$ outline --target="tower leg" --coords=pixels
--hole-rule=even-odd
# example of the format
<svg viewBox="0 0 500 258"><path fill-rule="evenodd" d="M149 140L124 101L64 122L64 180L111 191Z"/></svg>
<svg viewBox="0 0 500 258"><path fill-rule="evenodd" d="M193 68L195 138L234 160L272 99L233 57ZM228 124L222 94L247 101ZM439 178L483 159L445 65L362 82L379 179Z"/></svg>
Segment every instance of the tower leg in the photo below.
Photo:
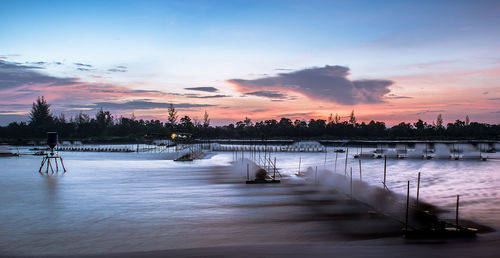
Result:
<svg viewBox="0 0 500 258"><path fill-rule="evenodd" d="M56 173L58 173L58 163L57 159L59 158L54 158L56 166Z"/></svg>
<svg viewBox="0 0 500 258"><path fill-rule="evenodd" d="M49 170L50 163L50 159L48 158L47 157L47 162L46 166L47 166L46 170L46 174L48 174Z"/></svg>
<svg viewBox="0 0 500 258"><path fill-rule="evenodd" d="M63 168L64 174L66 171L63 161L62 157L60 157L61 164Z"/></svg>
<svg viewBox="0 0 500 258"><path fill-rule="evenodd" d="M52 173L53 174L54 174L54 170L51 162L50 161L50 157L49 160L47 169L47 173L48 173L48 169L49 165Z"/></svg>
<svg viewBox="0 0 500 258"><path fill-rule="evenodd" d="M42 168L43 168L46 161L46 157L43 157L40 168L39 169L39 173L42 174Z"/></svg>

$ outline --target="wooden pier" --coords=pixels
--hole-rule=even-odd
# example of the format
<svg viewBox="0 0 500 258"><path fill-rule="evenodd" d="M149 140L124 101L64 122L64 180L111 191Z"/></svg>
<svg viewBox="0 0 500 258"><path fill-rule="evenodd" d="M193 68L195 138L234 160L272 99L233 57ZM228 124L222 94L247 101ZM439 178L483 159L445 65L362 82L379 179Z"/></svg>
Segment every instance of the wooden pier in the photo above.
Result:
<svg viewBox="0 0 500 258"><path fill-rule="evenodd" d="M274 146L252 145L213 145L212 148L213 151L221 151L254 152L316 152L320 153L322 152L326 152L326 147L308 146Z"/></svg>

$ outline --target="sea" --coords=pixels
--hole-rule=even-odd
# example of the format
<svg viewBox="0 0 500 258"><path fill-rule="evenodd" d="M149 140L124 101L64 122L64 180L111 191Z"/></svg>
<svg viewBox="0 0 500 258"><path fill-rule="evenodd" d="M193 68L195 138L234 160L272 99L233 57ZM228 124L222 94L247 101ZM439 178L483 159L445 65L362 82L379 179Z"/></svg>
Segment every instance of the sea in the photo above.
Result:
<svg viewBox="0 0 500 258"><path fill-rule="evenodd" d="M496 228L500 227L500 160L497 153L491 153L485 161L478 159L457 160L449 159L399 159L353 158L359 149L350 147L346 163L346 153L335 152L338 148L327 148L327 152L259 152L209 151L200 159L185 162L173 161L174 148L151 152L80 152L62 151L58 153L63 159L66 173L59 163L59 172L39 173L42 157L33 155L32 147L8 147L20 157L0 157L0 254L33 255L98 254L260 243L323 241L335 241L343 238L336 233L335 222L316 218L315 211L299 199L302 192L295 190L304 181L315 182L308 187L335 188L322 181L323 174L336 174L364 182L375 187L383 187L385 162L385 184L388 190L406 197L408 182L411 197L416 198L419 172L420 173L419 198L446 211L444 217L454 218L458 194L460 218L470 220ZM248 175L252 176L256 166L277 168L282 180L281 184L250 185L244 183L247 179L247 163L249 168ZM297 177L297 172L306 172L309 178Z"/></svg>

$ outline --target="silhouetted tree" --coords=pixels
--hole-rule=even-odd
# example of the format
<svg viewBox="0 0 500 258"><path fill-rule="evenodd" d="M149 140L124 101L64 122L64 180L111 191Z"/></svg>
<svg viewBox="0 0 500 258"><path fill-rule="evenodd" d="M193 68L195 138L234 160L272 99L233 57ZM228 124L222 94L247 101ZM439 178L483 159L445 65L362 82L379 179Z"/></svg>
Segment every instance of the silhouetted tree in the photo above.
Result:
<svg viewBox="0 0 500 258"><path fill-rule="evenodd" d="M45 137L45 132L52 130L59 132L61 138L110 140L101 136L113 136L113 141L117 139L131 140L162 136L167 137L176 129L182 130L193 133L196 137L225 138L248 138L259 139L263 137L268 139L275 138L351 138L382 139L386 138L423 139L500 139L500 125L493 125L468 121L468 115L464 121L457 120L453 123L449 123L444 128L442 116L438 115L437 119L431 125L420 119L413 123L401 123L390 128L386 128L385 123L374 121L357 123L353 110L347 121L340 122L338 114L328 116L328 123L321 119L311 119L308 124L305 120L296 119L293 123L289 118L284 117L280 118L279 122L273 119L252 123L251 119L247 117L242 121L224 126L210 126L207 111L204 115L203 125L197 123L196 127L189 116L182 117L180 124L176 125L177 113L171 104L170 114L171 119L165 124L158 120L137 120L133 115L129 118L121 117L115 120L109 111L99 110L92 119L88 114L81 112L67 121L66 117L62 114L56 118L50 114L50 106L43 97L39 97L34 103L30 115L31 120L29 124L13 122L4 127L0 126L0 139L10 141L25 138L41 139Z"/></svg>
<svg viewBox="0 0 500 258"><path fill-rule="evenodd" d="M351 114L349 116L349 123L353 125L355 125L357 121L356 116L355 118L354 110L352 110Z"/></svg>
<svg viewBox="0 0 500 258"><path fill-rule="evenodd" d="M406 138L412 136L413 130L412 124L403 122L399 124L390 128L389 131L390 136L392 136L398 138Z"/></svg>
<svg viewBox="0 0 500 258"><path fill-rule="evenodd" d="M252 126L253 124L250 118L246 117L245 116L245 120L243 121L245 126Z"/></svg>
<svg viewBox="0 0 500 258"><path fill-rule="evenodd" d="M436 119L436 125L438 128L442 128L443 126L443 119L441 114L438 114L437 118Z"/></svg>
<svg viewBox="0 0 500 258"><path fill-rule="evenodd" d="M194 125L191 120L189 116L185 115L187 116L182 117L180 120L180 125L183 129L187 130L191 130L194 126Z"/></svg>
<svg viewBox="0 0 500 258"><path fill-rule="evenodd" d="M287 118L281 118L279 124L279 126L283 129L288 129L293 127L293 124L291 120Z"/></svg>
<svg viewBox="0 0 500 258"><path fill-rule="evenodd" d="M208 114L206 110L205 109L203 120L203 126L204 128L208 128L210 124L209 114Z"/></svg>
<svg viewBox="0 0 500 258"><path fill-rule="evenodd" d="M99 134L100 133L103 134L105 130L113 125L113 118L110 112L108 111L103 111L102 107L96 114L95 118L96 122L96 126Z"/></svg>
<svg viewBox="0 0 500 258"><path fill-rule="evenodd" d="M339 114L337 113L336 112L334 119L335 124L341 123L340 122L341 119Z"/></svg>
<svg viewBox="0 0 500 258"><path fill-rule="evenodd" d="M32 108L29 115L30 119L30 126L37 127L45 127L45 128L51 125L53 121L53 117L50 113L50 104L47 103L43 96L37 98L36 102L33 102Z"/></svg>
<svg viewBox="0 0 500 258"><path fill-rule="evenodd" d="M170 104L169 108L168 106L168 117L167 119L172 126L174 126L175 125L178 118L177 112L173 104Z"/></svg>

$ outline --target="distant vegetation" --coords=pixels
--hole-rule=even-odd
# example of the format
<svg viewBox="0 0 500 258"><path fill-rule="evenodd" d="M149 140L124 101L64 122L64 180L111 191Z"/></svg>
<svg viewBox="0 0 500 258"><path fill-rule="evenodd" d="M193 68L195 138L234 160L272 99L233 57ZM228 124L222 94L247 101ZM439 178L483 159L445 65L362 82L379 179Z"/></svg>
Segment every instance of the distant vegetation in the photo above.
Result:
<svg viewBox="0 0 500 258"><path fill-rule="evenodd" d="M457 120L444 126L442 116L438 115L435 123L429 124L419 119L416 123L401 123L389 128L382 122L375 121L358 123L353 111L346 121L342 121L338 115L332 115L326 120L321 119L301 120L293 120L286 118L282 118L278 121L273 119L253 123L249 117L236 123L223 126L211 126L208 112L205 113L202 121L193 121L189 116L179 117L173 104L168 110L168 120L164 123L158 120L146 120L122 117L116 118L108 111L100 110L92 117L84 113L79 113L76 117L72 117L68 120L64 115L55 116L50 113L50 106L42 96L34 102L30 115L30 123L14 122L4 127L0 127L0 135L3 140L12 143L23 143L29 140L44 139L47 131L57 131L61 139L106 142L129 142L160 138L167 138L174 132L181 132L192 133L195 138L206 138L264 139L283 138L303 139L308 138L329 139L349 138L354 139L489 139L500 140L500 125L493 125L482 123L470 122L468 117L463 121Z"/></svg>

